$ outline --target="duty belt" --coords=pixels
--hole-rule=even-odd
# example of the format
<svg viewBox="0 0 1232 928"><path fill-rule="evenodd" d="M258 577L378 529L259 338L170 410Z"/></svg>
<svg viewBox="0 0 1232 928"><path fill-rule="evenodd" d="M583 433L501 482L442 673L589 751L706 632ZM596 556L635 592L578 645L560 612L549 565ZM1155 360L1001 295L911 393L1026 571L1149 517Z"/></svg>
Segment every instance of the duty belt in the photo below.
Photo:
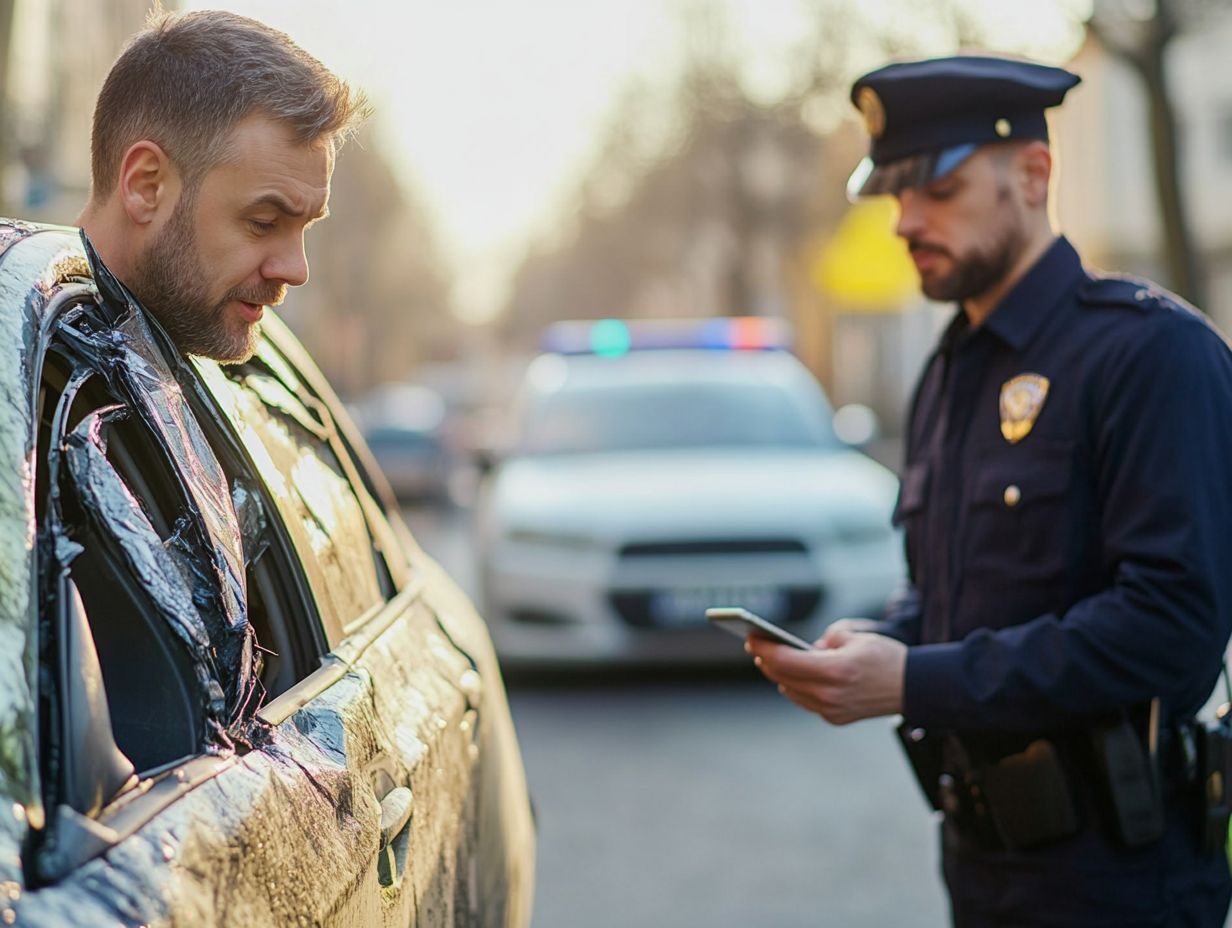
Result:
<svg viewBox="0 0 1232 928"><path fill-rule="evenodd" d="M1025 848L1062 840L1077 833L1082 826L1081 808L1094 804L1094 817L1122 844L1133 847L1154 841L1164 833L1164 810L1161 787L1166 778L1169 787L1185 778L1183 752L1172 747L1179 739L1168 738L1167 752L1158 751L1158 708L1145 707L1144 713L1123 713L1106 722L1075 731L1019 737L961 735L951 732L933 734L903 723L899 736L924 794L934 809L944 812L949 825L984 848Z"/></svg>

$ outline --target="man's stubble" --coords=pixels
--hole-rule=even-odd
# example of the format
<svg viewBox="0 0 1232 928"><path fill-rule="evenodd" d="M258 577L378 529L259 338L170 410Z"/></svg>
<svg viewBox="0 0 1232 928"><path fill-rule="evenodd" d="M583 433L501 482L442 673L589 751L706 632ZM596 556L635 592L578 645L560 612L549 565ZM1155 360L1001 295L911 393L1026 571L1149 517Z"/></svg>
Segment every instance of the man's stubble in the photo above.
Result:
<svg viewBox="0 0 1232 928"><path fill-rule="evenodd" d="M998 186L997 194L998 208L1005 211L1006 220L986 246L974 248L961 257L948 252L954 264L953 270L942 278L921 282L922 291L931 299L942 302L960 302L980 296L992 289L1008 275L1025 248L1026 234L1022 218L1013 210L1008 183Z"/></svg>
<svg viewBox="0 0 1232 928"><path fill-rule="evenodd" d="M229 363L245 362L255 351L259 325L228 318L227 305L238 300L261 305L275 305L281 301L286 285L273 283L257 292L252 288L238 287L227 292L219 302L210 300L210 280L200 256L193 219L196 199L186 190L163 231L138 260L132 280L126 282L146 310L158 320L181 352Z"/></svg>

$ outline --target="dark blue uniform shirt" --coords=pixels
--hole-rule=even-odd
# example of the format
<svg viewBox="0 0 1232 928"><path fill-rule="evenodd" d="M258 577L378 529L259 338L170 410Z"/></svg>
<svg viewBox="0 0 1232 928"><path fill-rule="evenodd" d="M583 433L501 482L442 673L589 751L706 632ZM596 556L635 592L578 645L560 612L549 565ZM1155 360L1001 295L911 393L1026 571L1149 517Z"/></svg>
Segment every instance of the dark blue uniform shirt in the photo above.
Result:
<svg viewBox="0 0 1232 928"><path fill-rule="evenodd" d="M1167 719L1192 715L1213 689L1232 625L1232 386L1232 353L1202 315L1142 280L1092 275L1066 240L1061 237L977 329L959 311L920 380L910 417L906 465L895 518L905 529L911 588L885 622L885 632L913 645L907 660L903 715L915 725L963 731L1038 732L1079 725L1092 716L1161 697ZM1014 444L1002 435L1004 386L1024 374L1047 380L1047 393L1029 432Z"/></svg>
<svg viewBox="0 0 1232 928"><path fill-rule="evenodd" d="M1089 274L1068 242L1060 238L977 329L960 312L946 331L919 384L909 420L906 466L895 518L905 529L911 586L883 622L883 631L908 643L903 716L916 727L999 737L1080 729L1096 717L1160 697L1165 721L1189 717L1202 705L1217 680L1232 619L1232 353L1202 316L1146 282ZM1223 854L1203 855L1196 840L1196 796L1166 789L1165 837L1140 847L1125 848L1103 830L1090 807L1080 812L1083 829L1071 839L1026 850L986 849L948 824L943 830L943 866L957 928L1016 925L1146 928L1223 925L1232 886ZM1043 401L1024 436L1032 403L1002 404L1002 392L1025 381Z"/></svg>

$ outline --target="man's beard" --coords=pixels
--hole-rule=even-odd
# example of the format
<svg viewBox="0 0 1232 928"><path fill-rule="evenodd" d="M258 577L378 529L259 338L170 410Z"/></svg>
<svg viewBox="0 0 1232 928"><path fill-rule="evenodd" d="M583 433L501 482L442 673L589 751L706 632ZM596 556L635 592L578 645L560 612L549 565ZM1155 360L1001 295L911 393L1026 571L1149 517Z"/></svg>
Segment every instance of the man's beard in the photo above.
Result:
<svg viewBox="0 0 1232 928"><path fill-rule="evenodd" d="M1022 224L1015 216L1003 226L998 235L984 248L977 248L960 257L947 250L923 241L912 240L908 244L911 249L922 248L938 252L950 258L953 268L947 275L927 280L921 276L921 289L930 299L945 302L959 302L980 296L993 288L1009 274L1022 252L1025 242L1025 234ZM1009 196L1001 196L1000 200L1004 206Z"/></svg>
<svg viewBox="0 0 1232 928"><path fill-rule="evenodd" d="M239 301L260 305L275 305L281 301L286 285L273 283L263 288L233 288L215 303L210 300L210 278L200 259L193 223L194 202L186 192L163 231L138 260L132 281L125 281L141 303L161 324L181 352L231 363L245 362L255 351L259 326L245 322L228 312L228 304Z"/></svg>

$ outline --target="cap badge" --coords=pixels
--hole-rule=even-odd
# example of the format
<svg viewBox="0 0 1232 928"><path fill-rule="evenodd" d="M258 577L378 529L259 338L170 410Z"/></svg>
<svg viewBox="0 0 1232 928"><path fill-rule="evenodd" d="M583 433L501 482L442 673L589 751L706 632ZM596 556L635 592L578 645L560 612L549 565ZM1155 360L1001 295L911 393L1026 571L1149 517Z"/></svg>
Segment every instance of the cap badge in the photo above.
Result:
<svg viewBox="0 0 1232 928"><path fill-rule="evenodd" d="M860 89L857 98L857 105L863 117L866 129L872 139L878 139L884 134L886 126L886 115L884 106L878 94L873 88L866 86Z"/></svg>
<svg viewBox="0 0 1232 928"><path fill-rule="evenodd" d="M1048 395L1050 381L1041 375L1028 373L1016 376L1003 384L1000 395L1001 434L1011 444L1016 444L1030 433Z"/></svg>

